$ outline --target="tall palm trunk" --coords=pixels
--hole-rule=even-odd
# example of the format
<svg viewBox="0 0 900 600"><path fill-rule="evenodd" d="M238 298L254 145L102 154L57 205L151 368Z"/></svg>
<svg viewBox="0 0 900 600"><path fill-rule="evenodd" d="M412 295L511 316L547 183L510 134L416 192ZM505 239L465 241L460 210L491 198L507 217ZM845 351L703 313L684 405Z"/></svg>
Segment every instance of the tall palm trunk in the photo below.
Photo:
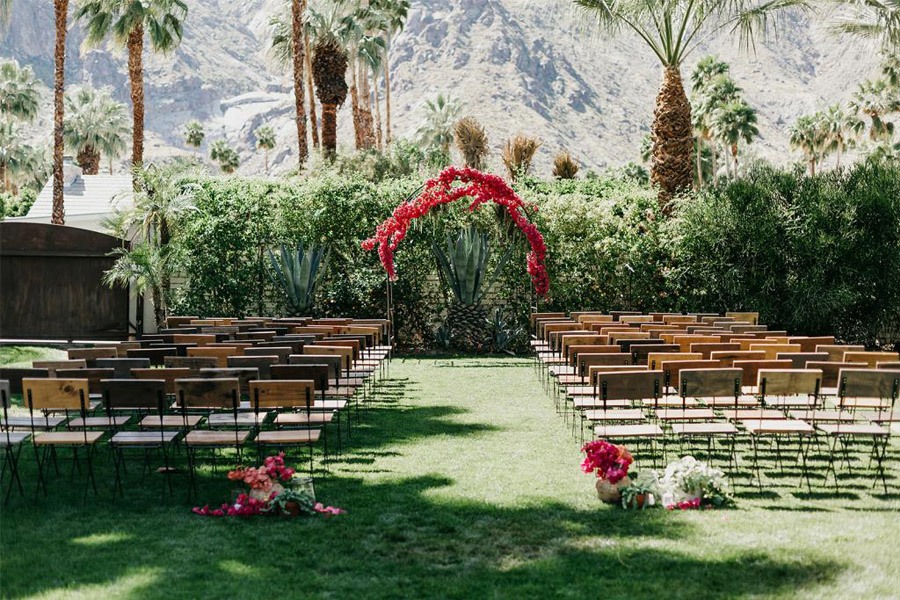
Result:
<svg viewBox="0 0 900 600"><path fill-rule="evenodd" d="M132 167L139 167L143 161L144 123L144 94L142 56L143 50L143 24L139 22L129 34L127 40L129 78L131 87L131 98L133 107L133 119L132 134L133 142ZM136 177L132 181L136 191L138 183Z"/></svg>
<svg viewBox="0 0 900 600"><path fill-rule="evenodd" d="M835 168L840 170L841 165L841 161L843 148L844 144L842 139L839 139L836 148L836 161Z"/></svg>
<svg viewBox="0 0 900 600"><path fill-rule="evenodd" d="M323 153L327 160L331 160L335 159L337 143L336 132L337 121L336 116L338 107L334 104L322 104L322 143Z"/></svg>
<svg viewBox="0 0 900 600"><path fill-rule="evenodd" d="M811 158L809 162L809 173L812 178L816 175L816 160L815 158Z"/></svg>
<svg viewBox="0 0 900 600"><path fill-rule="evenodd" d="M733 173L735 180L738 176L739 163L738 152L738 144L731 144L731 150L733 161L734 172Z"/></svg>
<svg viewBox="0 0 900 600"><path fill-rule="evenodd" d="M309 115L312 141L314 149L318 149L320 145L318 122L316 111L314 87L312 71L311 52L308 34L304 31L303 37L304 45L304 54L306 74L307 92L309 100Z"/></svg>
<svg viewBox="0 0 900 600"><path fill-rule="evenodd" d="M384 63L385 98L385 142L388 146L392 141L391 120L391 98L390 69L388 57L386 52ZM388 49L389 47L390 40L388 37Z"/></svg>
<svg viewBox="0 0 900 600"><path fill-rule="evenodd" d="M716 142L711 139L710 144L712 163L713 181L714 185L718 184L718 156L716 148Z"/></svg>
<svg viewBox="0 0 900 600"><path fill-rule="evenodd" d="M665 70L662 84L657 97L652 128L652 135L654 140L651 173L651 181L659 187L658 201L664 212L669 213L668 203L678 193L690 188L692 180L692 153L693 145L691 121L691 108L686 96L678 67L670 66Z"/></svg>
<svg viewBox="0 0 900 600"><path fill-rule="evenodd" d="M696 160L697 182L697 189L703 188L702 156L703 140L702 135L698 135L696 138L695 156Z"/></svg>
<svg viewBox="0 0 900 600"><path fill-rule="evenodd" d="M382 117L378 91L377 78L373 83L373 88L375 112L375 121L376 143L378 149L381 150L384 148L383 140L382 121ZM376 77L373 73L373 79Z"/></svg>
<svg viewBox="0 0 900 600"><path fill-rule="evenodd" d="M306 0L292 0L292 54L293 82L295 101L295 116L298 139L298 167L302 171L308 156L304 91L304 59L305 49L303 35L303 16L306 6Z"/></svg>
<svg viewBox="0 0 900 600"><path fill-rule="evenodd" d="M351 75L350 91L351 103L352 117L355 139L355 147L358 151L363 148L363 126L361 114L357 74L355 63L351 63L350 71Z"/></svg>
<svg viewBox="0 0 900 600"><path fill-rule="evenodd" d="M84 174L89 175L97 175L99 172L101 155L93 147L87 146L78 152L77 157L76 156L78 163Z"/></svg>
<svg viewBox="0 0 900 600"><path fill-rule="evenodd" d="M359 77L361 118L363 123L363 147L369 150L375 146L374 123L371 104L371 92L369 84L368 73L364 65L359 64Z"/></svg>
<svg viewBox="0 0 900 600"><path fill-rule="evenodd" d="M64 70L65 63L68 0L54 0L55 23L54 76L54 113L53 180L52 223L61 225L65 224L63 166L64 142L63 135L65 75Z"/></svg>

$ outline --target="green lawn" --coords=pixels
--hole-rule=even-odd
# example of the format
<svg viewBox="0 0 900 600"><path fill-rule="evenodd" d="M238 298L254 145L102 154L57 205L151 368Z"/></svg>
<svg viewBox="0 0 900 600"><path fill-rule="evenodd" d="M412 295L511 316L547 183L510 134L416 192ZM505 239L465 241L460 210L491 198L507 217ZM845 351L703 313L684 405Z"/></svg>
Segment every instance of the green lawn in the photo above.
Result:
<svg viewBox="0 0 900 600"><path fill-rule="evenodd" d="M3 597L222 598L271 596L348 598L615 597L705 598L710 597L889 598L900 594L900 530L897 473L892 470L891 495L869 492L869 477L845 480L846 493L838 495L820 490L811 497L796 491L796 479L773 479L775 491L758 495L745 485L736 510L674 513L661 510L633 513L599 504L594 494L592 477L580 473L580 449L526 360L509 358L397 360L345 453L317 485L320 499L348 510L348 514L330 519L212 519L192 515L183 480L175 479L177 496L160 502L158 481L141 482L137 467L131 471L124 500L111 498L112 465L104 452L99 461L101 496L82 505L81 479L70 484L66 473L50 482L50 497L33 502L34 461L25 461L27 501L17 497L3 510L0 585ZM207 473L199 492L211 505L228 499L232 487L221 474ZM897 446L893 446L892 467L898 464Z"/></svg>
<svg viewBox="0 0 900 600"><path fill-rule="evenodd" d="M39 360L64 360L68 357L66 352L57 348L34 346L0 346L0 366L7 367L32 367L32 361Z"/></svg>

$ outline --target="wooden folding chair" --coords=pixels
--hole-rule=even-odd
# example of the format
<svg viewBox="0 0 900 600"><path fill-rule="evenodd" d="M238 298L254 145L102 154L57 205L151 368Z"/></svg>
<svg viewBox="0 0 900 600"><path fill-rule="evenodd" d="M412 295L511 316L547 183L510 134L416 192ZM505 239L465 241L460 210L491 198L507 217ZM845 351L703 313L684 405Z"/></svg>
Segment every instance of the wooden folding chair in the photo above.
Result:
<svg viewBox="0 0 900 600"><path fill-rule="evenodd" d="M254 381L251 385L251 403L255 412L259 412L260 408L273 409L277 411L286 409L290 410L299 409L306 412L308 417L312 416L311 408L315 400L315 383L310 380L273 380L271 381ZM297 423L289 423L293 428L285 428L260 430L255 439L260 457L264 455L263 448L267 446L276 446L281 452L286 447L307 447L309 451L310 477L314 477L314 466L313 445L322 437L322 430L312 426L312 422L308 421L299 428ZM285 427L289 421L285 419L275 425ZM327 448L325 452L327 458Z"/></svg>
<svg viewBox="0 0 900 600"><path fill-rule="evenodd" d="M128 379L133 378L131 370L137 368L149 369L151 365L149 359L121 358L98 358L95 364L97 368L106 369L112 369L114 374L112 378L119 379Z"/></svg>
<svg viewBox="0 0 900 600"><path fill-rule="evenodd" d="M187 356L192 357L212 357L217 359L217 367L222 368L227 367L227 360L228 356L240 355L242 352L236 345L222 346L217 346L208 345L200 347L187 348Z"/></svg>
<svg viewBox="0 0 900 600"><path fill-rule="evenodd" d="M242 356L234 356L228 357L227 362L228 368L252 368L257 370L258 379L266 380L271 379L271 366L282 362L278 355L264 355L252 356L248 355Z"/></svg>
<svg viewBox="0 0 900 600"><path fill-rule="evenodd" d="M2 403L3 421L0 425L0 443L3 447L4 453L4 460L0 474L0 483L8 470L10 474L10 480L4 498L4 503L8 502L14 485L18 487L21 496L25 496L18 470L18 462L21 449L25 441L30 437L30 433L12 431L8 425L9 420L8 411L10 403L10 383L6 380L0 380L0 405Z"/></svg>
<svg viewBox="0 0 900 600"><path fill-rule="evenodd" d="M164 368L189 369L192 377L199 374L200 370L206 368L217 368L219 364L218 357L196 356L168 356L164 358Z"/></svg>
<svg viewBox="0 0 900 600"><path fill-rule="evenodd" d="M231 430L192 429L184 437L184 445L187 452L191 495L196 492L196 451L201 450L212 450L214 461L216 449L235 449L237 456L236 464L240 464L243 447L251 432L238 426L238 412L240 400L239 380L235 378L209 379L200 379L190 378L176 380L178 404L186 424L189 409L211 410L215 409L232 410L234 426Z"/></svg>
<svg viewBox="0 0 900 600"><path fill-rule="evenodd" d="M701 368L679 370L679 390L683 404L681 408L668 408L655 414L660 421L670 423L672 432L680 444L696 439L705 439L707 447L707 459L712 462L714 440L723 439L729 440L729 474L737 469L736 444L737 429L733 423L720 420L714 412L714 407L733 406L736 411L741 405L741 370L732 368ZM687 398L700 402L706 406L698 408L687 408Z"/></svg>
<svg viewBox="0 0 900 600"><path fill-rule="evenodd" d="M67 369L83 369L87 368L87 361L84 359L74 359L72 360L53 360L33 361L32 366L37 369L45 369L48 371L49 377L56 377L56 370Z"/></svg>
<svg viewBox="0 0 900 600"><path fill-rule="evenodd" d="M608 400L624 400L641 403L656 400L662 393L663 375L661 371L602 373L597 376L597 385L600 392L600 398L605 410L608 410ZM597 438L614 440L623 439L631 439L637 443L648 442L651 453L651 459L656 465L654 442L662 439L663 432L659 425L645 421L637 423L613 424L605 422L595 425L594 433ZM665 456L665 449L663 445L663 459Z"/></svg>
<svg viewBox="0 0 900 600"><path fill-rule="evenodd" d="M151 430L123 431L115 432L110 440L110 446L114 453L115 481L114 487L124 498L124 487L122 483L122 473L126 472L125 450L143 450L143 460L142 475L145 468L147 473L151 474L150 451L157 450L161 452L163 460L162 474L166 475L166 482L171 493L171 482L168 476L172 471L169 459L169 450L175 443L181 431L168 429L163 421L166 415L166 380L109 379L101 382L103 402L109 418L113 419L116 414L132 410L143 424L154 420L156 426Z"/></svg>
<svg viewBox="0 0 900 600"><path fill-rule="evenodd" d="M852 469L849 453L849 442L868 439L871 443L870 464L874 461L876 465L874 487L880 477L886 494L887 486L884 465L890 433L890 429L877 422L851 422L821 423L816 426L829 440L829 470L826 474L825 483L829 473L834 474L835 488L840 488L835 463L835 454L840 450L848 469ZM842 411L851 400L854 406L859 406L863 399L874 402L882 410L887 410L892 415L900 390L900 370L842 369L839 376L838 411Z"/></svg>
<svg viewBox="0 0 900 600"><path fill-rule="evenodd" d="M23 386L25 403L32 421L31 436L38 468L37 491L43 490L45 497L47 493L45 470L48 460L51 458L58 476L57 449L71 449L73 458L73 469L79 465L79 450L84 449L86 454L87 476L85 491L86 499L88 488L92 488L96 496L97 488L93 468L93 452L106 432L89 430L85 428L80 431L46 431L40 432L36 426L35 411L51 411L64 412L67 419L74 413L83 419L87 418L87 411L89 403L88 379L23 379Z"/></svg>

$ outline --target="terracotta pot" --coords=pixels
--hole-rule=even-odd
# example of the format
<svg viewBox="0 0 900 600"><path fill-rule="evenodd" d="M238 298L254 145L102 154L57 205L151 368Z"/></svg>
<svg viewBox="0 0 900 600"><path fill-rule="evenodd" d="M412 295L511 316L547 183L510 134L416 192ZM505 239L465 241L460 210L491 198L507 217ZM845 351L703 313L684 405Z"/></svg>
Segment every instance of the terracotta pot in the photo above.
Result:
<svg viewBox="0 0 900 600"><path fill-rule="evenodd" d="M635 496L635 504L637 509L642 509L645 503L646 499L646 495L644 494L639 494Z"/></svg>
<svg viewBox="0 0 900 600"><path fill-rule="evenodd" d="M289 501L291 502L286 502L284 507L286 512L286 516L296 517L300 516L301 512L300 506L297 502Z"/></svg>
<svg viewBox="0 0 900 600"><path fill-rule="evenodd" d="M613 484L604 479L597 481L596 488L599 499L605 503L612 504L616 504L620 502L621 498L621 493L620 488L630 485L630 480L627 476L615 484Z"/></svg>

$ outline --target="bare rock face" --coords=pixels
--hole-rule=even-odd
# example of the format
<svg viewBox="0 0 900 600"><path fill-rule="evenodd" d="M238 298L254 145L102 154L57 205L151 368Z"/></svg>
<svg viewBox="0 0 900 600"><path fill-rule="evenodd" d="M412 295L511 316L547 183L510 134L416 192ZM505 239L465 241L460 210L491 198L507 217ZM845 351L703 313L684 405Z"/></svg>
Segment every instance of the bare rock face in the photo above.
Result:
<svg viewBox="0 0 900 600"><path fill-rule="evenodd" d="M585 169L639 162L640 139L649 129L663 69L641 41L626 33L613 38L599 35L568 0L416 0L404 31L394 39L391 54L394 136L411 136L422 118L424 101L444 92L462 100L466 113L483 123L493 146L489 164L502 173L498 152L506 139L519 131L542 138L543 145L534 162L539 173L549 173L552 156L565 147ZM207 0L191 3L183 44L170 55L145 55L149 157L184 152L180 129L191 118L205 123L208 141L223 137L242 154L241 173L262 173L262 155L255 150L253 131L264 123L274 127L279 142L269 158L275 172L293 168L296 142L290 80L266 60L269 18L284 7L280 0ZM755 53L746 54L725 34L691 55L681 71L686 82L696 59L712 52L732 64L732 73L748 101L758 109L762 136L749 151L773 160L791 160L786 129L800 115L849 96L858 83L873 71L878 57L859 44L848 44L825 33L825 23L788 13L780 25L778 37L757 44ZM18 2L8 31L0 39L0 55L31 65L46 83L52 83L53 11L49 2ZM120 101L129 102L124 50L83 50L81 27L70 22L67 71L69 84L110 85ZM339 144L349 149L352 144L350 109L345 106L339 113ZM49 113L35 131L49 132Z"/></svg>

